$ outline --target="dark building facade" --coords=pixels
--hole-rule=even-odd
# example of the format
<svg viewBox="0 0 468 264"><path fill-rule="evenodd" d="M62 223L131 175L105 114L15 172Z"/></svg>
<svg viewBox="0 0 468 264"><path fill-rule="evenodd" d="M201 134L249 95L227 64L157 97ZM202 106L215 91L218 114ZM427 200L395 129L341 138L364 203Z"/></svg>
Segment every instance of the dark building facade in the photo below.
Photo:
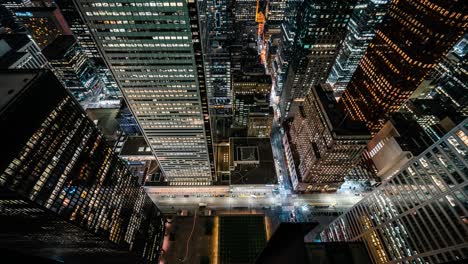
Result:
<svg viewBox="0 0 468 264"><path fill-rule="evenodd" d="M45 48L49 44L57 37L60 35L71 35L72 33L66 21L60 11L57 7L26 7L15 9L14 13L16 16L24 25L28 30L33 39L34 39L41 49Z"/></svg>
<svg viewBox="0 0 468 264"><path fill-rule="evenodd" d="M282 116L290 116L305 99L305 97L313 86L325 82L330 72L347 32L347 27L355 2L354 0L339 1L333 0L305 0L301 7L297 17L297 29L293 49L293 53L290 60L284 88L283 89L280 101L280 108Z"/></svg>
<svg viewBox="0 0 468 264"><path fill-rule="evenodd" d="M79 45L87 57L91 59L93 63L96 67L99 73L99 76L104 85L106 93L113 97L122 97L116 82L110 70L104 61L93 38L88 25L85 23L73 1L69 0L55 0L55 1L68 24Z"/></svg>
<svg viewBox="0 0 468 264"><path fill-rule="evenodd" d="M466 34L441 61L419 86L411 97L400 110L412 113L417 122L425 129L428 134L436 140L443 136L447 131L447 124L451 123L449 130L462 121L468 116L468 68L466 43L468 43L468 34Z"/></svg>
<svg viewBox="0 0 468 264"><path fill-rule="evenodd" d="M324 263L329 264L368 264L372 263L370 258L366 250L364 243L360 242L317 243L305 242L305 236L319 224L311 221L305 223L281 223L271 237L263 250L257 257L255 264L281 264L285 263L306 264Z"/></svg>
<svg viewBox="0 0 468 264"><path fill-rule="evenodd" d="M0 4L0 33L14 33L27 32L27 30L21 22L16 17L11 9L9 8L4 4Z"/></svg>
<svg viewBox="0 0 468 264"><path fill-rule="evenodd" d="M42 51L44 55L50 63L53 71L59 80L67 87L80 102L101 91L103 87L103 84L100 79L96 68L89 58L85 54L82 48L79 44L74 36L70 35L60 35Z"/></svg>
<svg viewBox="0 0 468 264"><path fill-rule="evenodd" d="M389 113L397 111L430 72L461 37L466 27L466 15L462 11L465 3L461 1L449 1L404 0L393 2L386 17L377 31L374 38L354 74L342 97L342 102L349 111L352 118L358 120L365 121L371 132L376 133L384 124Z"/></svg>
<svg viewBox="0 0 468 264"><path fill-rule="evenodd" d="M60 10L74 35L83 49L87 56L93 59L100 64L105 65L100 55L96 44L92 37L88 27L84 21L81 17L73 1L71 0L55 0L56 4L59 6Z"/></svg>
<svg viewBox="0 0 468 264"><path fill-rule="evenodd" d="M1 130L1 135L4 140L0 154L0 188L2 196L2 207L0 218L3 223L14 220L13 216L24 222L31 222L31 230L45 225L44 218L57 219L45 226L56 225L49 233L42 235L26 228L24 232L18 232L8 244L12 250L22 250L17 245L22 243L43 257L64 261L78 248L87 246L88 240L101 245L81 252L84 259L103 252L112 252L134 260L139 263L152 263L158 259L164 232L164 221L160 212L138 183L138 179L130 173L126 164L114 154L101 133L78 104L50 71L9 71L0 73L0 121L10 128ZM48 255L49 247L55 248L54 254ZM66 231L60 235L56 231L62 229Z"/></svg>
<svg viewBox="0 0 468 264"><path fill-rule="evenodd" d="M387 0L381 0L377 1L373 0L359 0L355 7L348 25L348 32L332 68L330 75L327 80L328 83L332 84L336 96L340 97L349 82L361 59L365 53L369 44L375 36L375 30L382 21L387 11L391 1Z"/></svg>
<svg viewBox="0 0 468 264"><path fill-rule="evenodd" d="M120 129L126 134L129 135L133 135L137 134L141 135L141 132L137 122L134 117L127 105L126 105L124 101L121 105L119 112L116 118L119 124Z"/></svg>

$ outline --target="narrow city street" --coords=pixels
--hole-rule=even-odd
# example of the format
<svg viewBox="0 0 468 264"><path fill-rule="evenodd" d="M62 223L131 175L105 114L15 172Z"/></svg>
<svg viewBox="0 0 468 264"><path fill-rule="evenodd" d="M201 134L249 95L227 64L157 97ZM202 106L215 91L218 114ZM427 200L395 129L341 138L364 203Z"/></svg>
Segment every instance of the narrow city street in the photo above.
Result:
<svg viewBox="0 0 468 264"><path fill-rule="evenodd" d="M193 210L201 204L206 205L207 208L218 210L267 209L270 209L279 206L285 209L289 209L293 207L302 207L307 205L311 208L317 208L326 209L332 211L337 210L341 210L349 208L362 199L362 196L357 196L353 194L345 193L314 193L316 194L288 195L285 197L280 196L262 197L192 197L186 197L180 196L174 197L157 197L150 195L153 200L163 212L170 212L174 213L180 210Z"/></svg>

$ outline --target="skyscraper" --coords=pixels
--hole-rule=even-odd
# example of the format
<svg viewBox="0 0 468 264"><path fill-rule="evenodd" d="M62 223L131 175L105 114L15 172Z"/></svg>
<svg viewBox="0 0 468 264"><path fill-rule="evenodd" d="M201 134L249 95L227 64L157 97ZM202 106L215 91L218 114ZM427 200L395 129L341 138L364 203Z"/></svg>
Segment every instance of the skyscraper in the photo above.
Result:
<svg viewBox="0 0 468 264"><path fill-rule="evenodd" d="M369 44L374 37L376 28L382 21L387 11L391 1L389 0L359 0L351 16L350 22L348 24L348 32L336 60L328 77L327 82L332 84L335 93L337 97L341 96L350 80Z"/></svg>
<svg viewBox="0 0 468 264"><path fill-rule="evenodd" d="M153 152L157 158L166 177L173 184L192 184L201 185L210 184L214 173L211 136L201 45L197 6L198 1L143 1L121 0L102 3L89 0L74 0L91 30L95 39L115 77Z"/></svg>
<svg viewBox="0 0 468 264"><path fill-rule="evenodd" d="M234 14L236 23L241 22L255 22L257 8L257 4L260 0L234 0Z"/></svg>
<svg viewBox="0 0 468 264"><path fill-rule="evenodd" d="M70 90L77 100L81 102L84 108L86 108L87 104L86 100L97 94L99 94L103 88L103 84L100 79L97 71L94 65L86 55L74 36L72 35L60 35L42 51L44 55L51 65L53 71L57 77L64 85L69 90Z"/></svg>
<svg viewBox="0 0 468 264"><path fill-rule="evenodd" d="M363 122L350 120L344 110L340 108L334 98L331 86L327 84L314 86L306 97L303 106L298 107L298 112L294 113L295 118L291 125L289 132L291 139L292 149L297 158L296 163L301 184L293 186L295 190L299 190L320 191L325 190L329 191L336 190L344 181L346 175L358 162L367 143L370 139L370 135ZM295 178L291 182L297 182Z"/></svg>
<svg viewBox="0 0 468 264"><path fill-rule="evenodd" d="M285 82L280 100L280 108L282 117L289 117L291 113L297 111L297 107L304 101L305 97L313 86L319 84L324 83L330 72L339 50L347 32L347 26L356 0L339 1L335 0L305 0L299 10L297 21L297 29L294 42L293 53L290 60Z"/></svg>
<svg viewBox="0 0 468 264"><path fill-rule="evenodd" d="M84 53L90 58L97 69L99 77L103 83L105 88L104 93L114 97L121 97L121 94L112 74L104 61L92 36L88 26L81 16L77 8L72 0L55 0L54 2L58 5L73 34L76 38Z"/></svg>
<svg viewBox="0 0 468 264"><path fill-rule="evenodd" d="M233 75L233 98L234 102L233 109L233 122L232 127L240 129L246 129L247 135L253 137L269 137L271 130L273 114L270 108L270 100L269 96L271 88L271 77L265 73L251 74L248 68L243 68L241 73Z"/></svg>
<svg viewBox="0 0 468 264"><path fill-rule="evenodd" d="M392 2L387 15L376 33L374 38L354 74L341 100L348 110L353 119L365 121L371 132L376 133L383 125L387 118L387 114L397 111L440 60L462 36L466 26L465 16L462 12L464 5L464 1L412 0L401 0Z"/></svg>
<svg viewBox="0 0 468 264"><path fill-rule="evenodd" d="M433 74L430 74L432 78L428 78L435 87L432 97L437 94L446 98L456 109L458 113L468 116L468 74L465 72L468 67L467 55L468 51L457 51L457 47L462 45L463 42L468 43L468 34L466 34L452 50L452 51L447 54L436 67Z"/></svg>
<svg viewBox="0 0 468 264"><path fill-rule="evenodd" d="M32 69L49 68L50 66L47 60L36 43L25 34L0 34L0 68L5 69Z"/></svg>
<svg viewBox="0 0 468 264"><path fill-rule="evenodd" d="M0 221L4 223L17 219L26 225L9 234L7 247L13 250L23 250L27 254L51 254L44 256L64 261L72 254L75 261L80 258L93 260L92 256L108 253L115 256L128 257L139 263L149 263L158 259L164 234L164 221L160 212L138 183L138 178L131 174L126 164L114 154L101 133L79 105L50 71L8 71L0 72L0 122L9 128L0 130L2 150L0 154L0 186L1 206ZM84 248L97 243L96 248L89 248L85 251L79 252L79 248ZM10 222L13 228L17 228L18 223ZM44 233L44 228L51 228L50 233ZM56 230L64 230L62 234ZM2 230L2 235L8 236Z"/></svg>
<svg viewBox="0 0 468 264"><path fill-rule="evenodd" d="M281 95L286 78L288 66L291 58L291 54L293 54L293 46L297 28L297 14L303 0L295 0L291 1L285 1L285 4L283 14L284 16L281 24L280 37L278 41L278 45L276 49L276 55L274 61L271 66L274 78L274 88L277 95ZM274 2L279 3L279 0ZM267 22L267 27L268 26L269 22Z"/></svg>
<svg viewBox="0 0 468 264"><path fill-rule="evenodd" d="M60 11L57 7L25 7L16 9L14 12L16 16L25 26L28 29L29 33L42 50L44 48L60 35L71 35L72 33L68 25Z"/></svg>
<svg viewBox="0 0 468 264"><path fill-rule="evenodd" d="M267 12L266 16L268 25L269 24L280 24L284 21L285 17L285 12L287 1L285 0L269 0L268 3L267 8Z"/></svg>
<svg viewBox="0 0 468 264"><path fill-rule="evenodd" d="M447 132L445 128L440 134L440 127L446 121L453 122L455 125L464 120L468 115L468 86L467 59L466 54L468 50L464 47L468 41L468 35L465 35L441 61L437 65L433 70L418 87L411 97L400 110L412 113L418 122L436 141Z"/></svg>
<svg viewBox="0 0 468 264"><path fill-rule="evenodd" d="M88 27L84 21L81 17L73 1L71 0L55 0L55 3L59 6L60 10L68 24L70 28L83 50L87 56L94 59L95 63L104 64L99 53L96 43L93 39Z"/></svg>
<svg viewBox="0 0 468 264"><path fill-rule="evenodd" d="M6 0L2 2L2 6L3 5L9 8L16 8L27 7L31 7L32 5L31 1L29 0Z"/></svg>
<svg viewBox="0 0 468 264"><path fill-rule="evenodd" d="M322 241L363 241L375 263L451 263L468 259L467 222L467 214L466 205L467 201L468 167L467 157L468 143L468 120L466 120L421 154L409 162L374 191L327 227L321 234Z"/></svg>
<svg viewBox="0 0 468 264"><path fill-rule="evenodd" d="M232 39L232 15L229 9L230 1L224 0L210 0L206 2L206 13L201 24L203 50L208 101L214 141L218 142L228 139L225 131L229 128L232 117L232 97L231 74L231 60L229 52L229 46Z"/></svg>

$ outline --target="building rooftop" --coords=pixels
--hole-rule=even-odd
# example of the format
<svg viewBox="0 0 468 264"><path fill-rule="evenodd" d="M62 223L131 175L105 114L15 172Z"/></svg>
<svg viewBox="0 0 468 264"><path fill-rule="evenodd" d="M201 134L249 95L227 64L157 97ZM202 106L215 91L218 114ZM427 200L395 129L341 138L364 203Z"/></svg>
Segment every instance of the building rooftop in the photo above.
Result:
<svg viewBox="0 0 468 264"><path fill-rule="evenodd" d="M107 139L115 139L117 132L119 128L118 120L116 118L119 112L119 108L88 108L85 110L89 118L95 122L100 130Z"/></svg>
<svg viewBox="0 0 468 264"><path fill-rule="evenodd" d="M272 83L271 76L266 74L262 74L258 75L254 74L239 73L237 74L233 74L233 82L253 82L263 84L270 84Z"/></svg>
<svg viewBox="0 0 468 264"><path fill-rule="evenodd" d="M241 264L246 263L253 263L257 256L265 246L266 242L266 233L263 215L237 215L233 216L219 216L219 263L222 264L236 263Z"/></svg>
<svg viewBox="0 0 468 264"><path fill-rule="evenodd" d="M69 49L71 47L77 42L74 36L70 35L60 35L51 43L45 47L42 51L45 57L49 60L59 60L63 58L63 57Z"/></svg>
<svg viewBox="0 0 468 264"><path fill-rule="evenodd" d="M304 247L304 237L313 229L318 226L318 223L313 222L309 223L292 223L284 222L280 224L271 237L265 247L256 259L255 263L260 264L271 264L294 263L304 263L305 256Z"/></svg>
<svg viewBox="0 0 468 264"><path fill-rule="evenodd" d="M0 59L0 68L5 69L9 68L9 67L22 58L28 55L28 53L26 52L17 52L13 50L12 50L3 55Z"/></svg>
<svg viewBox="0 0 468 264"><path fill-rule="evenodd" d="M331 124L332 131L339 135L348 135L369 136L369 140L371 137L370 133L365 124L365 122L353 120L347 115L345 108L341 107L343 106L337 102L334 95L333 90L329 84L321 84L312 88L311 92L315 92L322 106L326 112L326 114Z"/></svg>
<svg viewBox="0 0 468 264"><path fill-rule="evenodd" d="M239 138L230 138L230 155L231 181L231 185L244 184L277 184L273 155L269 138L265 138L245 137Z"/></svg>
<svg viewBox="0 0 468 264"><path fill-rule="evenodd" d="M128 137L121 147L122 147L120 153L121 156L141 156L148 155L153 156L153 154L151 150L143 136L130 136L132 137Z"/></svg>
<svg viewBox="0 0 468 264"><path fill-rule="evenodd" d="M13 50L17 50L23 47L31 41L27 34L0 34L0 40L4 40Z"/></svg>
<svg viewBox="0 0 468 264"><path fill-rule="evenodd" d="M443 118L449 114L452 114L456 112L456 110L450 102L443 101L442 98L437 97L430 99L410 99L411 105L411 109L418 115L431 115L435 116L439 118Z"/></svg>
<svg viewBox="0 0 468 264"><path fill-rule="evenodd" d="M41 75L40 71L35 72L31 70L26 71L18 70L0 70L0 112L11 102L15 99L14 98L29 87L29 84L36 78Z"/></svg>
<svg viewBox="0 0 468 264"><path fill-rule="evenodd" d="M351 242L313 243L305 242L305 235L319 224L317 223L281 223L268 242L264 249L256 260L255 264L280 264L284 263L307 264L323 263L332 264L339 264L343 263L356 264L372 264L363 242Z"/></svg>

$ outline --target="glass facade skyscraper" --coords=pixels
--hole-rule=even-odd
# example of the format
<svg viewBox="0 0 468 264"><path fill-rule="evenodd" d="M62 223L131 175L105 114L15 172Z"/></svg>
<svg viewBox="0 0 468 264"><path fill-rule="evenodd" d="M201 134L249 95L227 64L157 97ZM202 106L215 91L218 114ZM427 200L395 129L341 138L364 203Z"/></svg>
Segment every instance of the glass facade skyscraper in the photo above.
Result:
<svg viewBox="0 0 468 264"><path fill-rule="evenodd" d="M398 111L401 106L410 96L462 36L466 30L465 14L461 11L464 6L464 1L422 0L402 0L393 1L386 16L376 32L374 37L340 100L349 111L351 118L364 121L373 134L382 128L390 113Z"/></svg>
<svg viewBox="0 0 468 264"><path fill-rule="evenodd" d="M87 0L74 0L91 30L95 39L115 77L129 106L136 118L147 140L159 162L166 178L171 184L182 185L186 184L203 185L210 184L214 173L210 123L208 111L198 16L198 2L194 0L186 1L179 0L163 1L143 1L121 0L99 2Z"/></svg>
<svg viewBox="0 0 468 264"><path fill-rule="evenodd" d="M97 70L92 62L85 54L82 48L78 43L74 36L70 35L61 35L46 47L42 52L49 62L53 71L59 80L63 83L66 88L70 90L77 100L81 102L84 108L86 108L88 99L102 91L104 85L99 78Z"/></svg>
<svg viewBox="0 0 468 264"><path fill-rule="evenodd" d="M232 15L229 9L230 2L226 0L207 0L204 9L200 10L203 17L200 22L201 24L201 38L203 50L207 92L209 109L214 143L219 142L225 139L225 135L223 133L232 117L232 97L231 74L231 58L229 50L230 41L232 38L231 34L232 28Z"/></svg>
<svg viewBox="0 0 468 264"><path fill-rule="evenodd" d="M389 0L359 0L355 7L348 25L348 32L334 64L331 72L327 80L328 83L332 84L335 93L338 98L344 91L358 65L368 46L375 34L376 27L381 23L387 11L391 1Z"/></svg>
<svg viewBox="0 0 468 264"><path fill-rule="evenodd" d="M305 97L313 86L325 82L330 72L339 50L347 32L347 26L356 0L339 1L329 0L305 0L299 9L296 24L297 28L293 48L293 52L290 59L285 82L280 100L280 108L282 117L291 117L291 114L297 111L297 107L305 100Z"/></svg>
<svg viewBox="0 0 468 264"><path fill-rule="evenodd" d="M102 241L101 246L80 253L84 257L108 250L126 256L132 255L138 263L150 263L158 259L164 234L164 221L161 213L138 183L138 177L132 175L126 163L115 154L95 125L87 116L78 103L50 71L28 71L0 72L0 122L8 125L8 129L1 129L2 147L0 155L0 221L5 222L15 219L31 223L30 229L26 227L11 237L10 246L13 250L25 250L25 254L34 254L24 248L29 248L41 254L41 249L55 245L56 249L51 257L65 258L77 248L86 247L87 241ZM43 233L44 227L56 225L49 236ZM57 228L68 230L62 234L56 232ZM26 247L14 248L16 244ZM50 218L50 222L44 221Z"/></svg>
<svg viewBox="0 0 468 264"><path fill-rule="evenodd" d="M321 234L322 241L363 241L375 263L451 263L468 258L468 229L467 224L468 180L468 120L465 120L424 152L412 160L389 178L379 187L327 227Z"/></svg>
<svg viewBox="0 0 468 264"><path fill-rule="evenodd" d="M89 28L83 20L76 8L73 0L53 0L59 6L60 10L77 40L80 45L85 53L88 57L93 59L99 63L101 57L98 50L97 46L90 33Z"/></svg>
<svg viewBox="0 0 468 264"><path fill-rule="evenodd" d="M9 263L40 263L44 262L76 264L137 263L202 263L229 262L247 251L245 262L285 263L318 262L391 264L468 263L468 69L466 60L468 49L468 27L467 0L0 0L0 187L0 260ZM254 235L224 243L225 234L246 235L245 220L223 228L221 215L256 214L271 241L279 231L291 239L272 244L265 259L239 245ZM288 229L297 235L276 229L278 222L304 223ZM5 261L5 257L16 256L15 261ZM322 243L307 243L322 238Z"/></svg>

